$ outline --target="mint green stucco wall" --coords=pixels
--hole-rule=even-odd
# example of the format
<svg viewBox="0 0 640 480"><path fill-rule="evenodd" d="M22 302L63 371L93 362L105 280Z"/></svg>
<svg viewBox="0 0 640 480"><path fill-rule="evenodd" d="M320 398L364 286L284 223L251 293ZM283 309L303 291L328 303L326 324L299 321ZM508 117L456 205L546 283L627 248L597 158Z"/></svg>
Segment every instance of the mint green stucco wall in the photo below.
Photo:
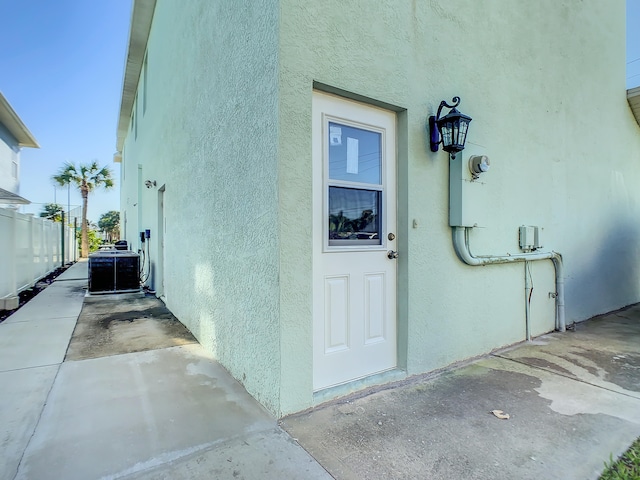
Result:
<svg viewBox="0 0 640 480"><path fill-rule="evenodd" d="M123 209L127 211L127 237L135 246L138 228L152 229L151 256L157 268L158 188L165 185L165 293L167 306L257 399L273 412L278 412L280 361L279 343L277 142L278 136L277 73L278 13L276 0L253 0L226 2L158 0L148 43L147 109L143 114L144 70L138 89L136 112L137 134L130 128L124 149ZM156 180L157 188L147 189L136 182L138 164L142 164L142 180Z"/></svg>
<svg viewBox="0 0 640 480"><path fill-rule="evenodd" d="M436 369L525 339L523 264L470 268L455 257L448 220L448 158L428 151L424 122L443 99L461 96L460 110L473 117L465 157L476 152L490 156L492 167L472 193L480 226L470 234L473 254L519 253L517 229L522 224L543 226L545 250L556 250L565 256L567 322L578 321L640 300L640 229L636 226L640 211L640 131L625 100L624 1L546 0L535 2L500 0L367 1L363 0L304 2L290 0L196 1L158 0L148 45L147 110L143 112L143 73L135 109L137 128L130 128L123 152L122 207L127 219L127 239L137 248L137 231L152 229L151 258L157 267L158 187L165 186L165 296L168 307L248 390L278 416L312 406L312 277L311 99L314 85L392 108L398 116L398 243L400 251L398 289L399 367L411 375ZM554 274L550 261L530 265L534 288L531 309L534 336L554 328ZM157 188L147 189L140 183L155 179Z"/></svg>
<svg viewBox="0 0 640 480"><path fill-rule="evenodd" d="M454 254L448 222L448 161L445 153L431 154L425 139L425 121L443 99L462 96L460 110L473 117L465 157L478 152L490 156L492 168L476 191L479 227L470 234L474 254L518 253L518 227L522 224L543 226L544 249L562 252L565 261L567 323L640 301L639 193L640 132L625 99L625 66L624 1L608 2L574 0L531 2L457 0L368 2L364 1L303 2L284 0L280 1L280 203L281 221L282 335L282 409L287 412L310 406L311 344L311 240L303 234L311 229L311 99L313 82L343 90L344 96L362 96L399 108L399 255L399 365L412 374L433 370L525 339L523 264L471 267L460 262ZM534 288L531 304L532 333L539 334L554 329L554 302L547 293L554 291L554 271L550 261L530 264Z"/></svg>

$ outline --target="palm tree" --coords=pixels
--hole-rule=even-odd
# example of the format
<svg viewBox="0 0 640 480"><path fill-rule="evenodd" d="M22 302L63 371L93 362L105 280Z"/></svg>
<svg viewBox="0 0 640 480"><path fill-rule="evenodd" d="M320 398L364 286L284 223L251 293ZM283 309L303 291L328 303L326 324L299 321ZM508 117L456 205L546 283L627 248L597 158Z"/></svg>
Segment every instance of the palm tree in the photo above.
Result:
<svg viewBox="0 0 640 480"><path fill-rule="evenodd" d="M62 212L64 211L62 206L56 203L48 203L44 205L43 210L39 215L42 218L46 218L55 222L62 222Z"/></svg>
<svg viewBox="0 0 640 480"><path fill-rule="evenodd" d="M87 227L87 212L88 196L95 188L100 187L108 189L114 186L114 182L112 176L112 172L106 167L99 168L97 161L93 161L90 165L80 164L76 167L75 163L66 162L52 179L61 186L69 185L73 184L80 192L83 200L82 211L81 244L81 257L87 257L89 250Z"/></svg>
<svg viewBox="0 0 640 480"><path fill-rule="evenodd" d="M117 211L109 211L109 212L102 214L98 222L98 228L106 234L108 243L111 243L115 240L119 240L119 235L120 213Z"/></svg>

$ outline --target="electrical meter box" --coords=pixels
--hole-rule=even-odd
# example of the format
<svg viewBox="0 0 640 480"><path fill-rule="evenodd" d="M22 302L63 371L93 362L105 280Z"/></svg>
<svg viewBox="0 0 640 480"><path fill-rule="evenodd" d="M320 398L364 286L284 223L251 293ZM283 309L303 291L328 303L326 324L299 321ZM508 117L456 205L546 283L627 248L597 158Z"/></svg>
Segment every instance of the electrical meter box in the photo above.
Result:
<svg viewBox="0 0 640 480"><path fill-rule="evenodd" d="M489 197L490 190L487 182L490 177L491 173L484 173L477 178L473 177L469 167L469 160L472 155L486 155L485 148L469 143L467 148L461 152L457 153L455 159L450 159L449 190L449 225L453 227L471 227L486 226L489 215L488 209L490 204Z"/></svg>

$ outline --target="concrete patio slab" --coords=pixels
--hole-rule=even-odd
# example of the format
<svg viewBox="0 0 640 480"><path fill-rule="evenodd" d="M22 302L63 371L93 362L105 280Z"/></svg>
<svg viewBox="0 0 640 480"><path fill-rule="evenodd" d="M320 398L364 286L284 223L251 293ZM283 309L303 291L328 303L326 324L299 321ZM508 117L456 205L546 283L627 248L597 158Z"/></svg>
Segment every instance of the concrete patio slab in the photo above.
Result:
<svg viewBox="0 0 640 480"><path fill-rule="evenodd" d="M27 303L5 320L1 325L23 322L37 321L43 319L55 319L73 317L77 318L81 311L85 292L84 288L79 284L68 284L60 287L54 286L55 282L43 290Z"/></svg>
<svg viewBox="0 0 640 480"><path fill-rule="evenodd" d="M52 366L0 372L0 479L5 480L13 479L17 471L20 460L37 424L48 394L58 370L58 365Z"/></svg>
<svg viewBox="0 0 640 480"><path fill-rule="evenodd" d="M589 321L577 326L576 332L556 333L437 376L410 379L395 385L369 390L282 420L282 426L337 479L381 478L478 479L597 479L604 468L604 461L622 454L640 434L640 399L637 394L640 372L634 356L640 345L640 309L636 308L622 319L615 316ZM493 409L510 414L510 419L502 420L492 414Z"/></svg>
<svg viewBox="0 0 640 480"><path fill-rule="evenodd" d="M51 392L38 427L26 451L16 479L49 478L82 479L104 478L119 478L182 459L240 439L248 440L258 433L268 436L277 428L275 420L198 345L185 346L79 361L70 361L63 364ZM301 448L296 448L296 453L304 462L309 459Z"/></svg>
<svg viewBox="0 0 640 480"><path fill-rule="evenodd" d="M179 460L168 462L156 468L125 476L126 480L174 480L211 479L242 479L281 480L286 479L327 480L333 478L309 455L303 450L280 427L260 432L241 438L235 438L224 443L199 451Z"/></svg>
<svg viewBox="0 0 640 480"><path fill-rule="evenodd" d="M40 317L40 320L13 322L6 321L0 324L0 371L6 371L58 364L62 362L73 330L76 322L76 317L57 318L49 319Z"/></svg>
<svg viewBox="0 0 640 480"><path fill-rule="evenodd" d="M321 466L277 426L276 422L195 340L157 298L143 296L107 296L92 298L85 306L69 352L76 361L61 363L83 302L86 282L80 273L55 282L30 301L12 321L0 324L0 369L10 370L0 373L0 430L2 441L0 480L44 478L296 478L331 478ZM63 318L54 317L71 312L77 315ZM136 353L121 354L131 347ZM54 364L48 367L36 367L42 364Z"/></svg>
<svg viewBox="0 0 640 480"><path fill-rule="evenodd" d="M67 351L66 360L77 360L177 346L198 343L190 331L179 322L160 300L154 297L126 298L122 299L110 297L97 301L85 302Z"/></svg>
<svg viewBox="0 0 640 480"><path fill-rule="evenodd" d="M551 411L564 415L595 415L602 414L619 419L634 425L640 426L640 402L637 398L581 381L575 381L561 375L554 374L543 369L533 368L522 364L497 357L480 360L473 367L485 368L498 372L523 375L536 378L539 385L534 388L536 394L547 401L547 406ZM507 405L511 412L521 411L522 407L515 405ZM455 373L464 376L467 372L463 370ZM640 436L640 427L634 428Z"/></svg>
<svg viewBox="0 0 640 480"><path fill-rule="evenodd" d="M285 419L282 426L337 479L390 478L469 479L597 479L609 455L618 456L640 435L640 401L519 364L513 372L504 365L505 360L493 359L446 374L430 381L418 382L332 405ZM545 398L544 394L564 400L564 406L576 397L583 404L597 403L598 408L584 407L570 411L553 407L554 400ZM510 420L500 420L489 412L497 409L509 413ZM619 409L622 413L609 415Z"/></svg>
<svg viewBox="0 0 640 480"><path fill-rule="evenodd" d="M464 367L374 388L281 420L293 439L198 343L171 346L184 341L194 341L159 300L149 296L84 298L86 280L79 278L82 266L66 279L55 282L0 326L0 432L1 436L0 480L44 478L145 480L207 478L332 478L343 479L380 478L483 479L597 479L605 461L622 453L640 433L640 304L578 325L572 333L552 334L481 359ZM84 299L84 307L66 360L61 363ZM503 421L489 412L498 408L511 416ZM78 312L75 316L56 318L64 312ZM123 353L132 345L136 353Z"/></svg>
<svg viewBox="0 0 640 480"><path fill-rule="evenodd" d="M160 300L151 295L126 293L124 294L117 294L95 295L85 298L84 307L84 313L90 315L111 314L115 312L119 312L134 315L138 312L141 316L156 312L158 315L169 311Z"/></svg>
<svg viewBox="0 0 640 480"><path fill-rule="evenodd" d="M78 280L82 280L86 281L88 277L88 259L81 259L74 264L57 277L55 281Z"/></svg>
<svg viewBox="0 0 640 480"><path fill-rule="evenodd" d="M640 317L640 305L625 309L595 318L585 323L576 325L574 332L561 337L554 334L541 337L531 344L526 344L500 354L500 356L528 365L540 368L606 389L634 397L640 398Z"/></svg>
<svg viewBox="0 0 640 480"><path fill-rule="evenodd" d="M86 292L87 284L87 280L78 279L74 279L59 281L57 279L47 287L47 289L56 288L72 288L76 289L81 288Z"/></svg>

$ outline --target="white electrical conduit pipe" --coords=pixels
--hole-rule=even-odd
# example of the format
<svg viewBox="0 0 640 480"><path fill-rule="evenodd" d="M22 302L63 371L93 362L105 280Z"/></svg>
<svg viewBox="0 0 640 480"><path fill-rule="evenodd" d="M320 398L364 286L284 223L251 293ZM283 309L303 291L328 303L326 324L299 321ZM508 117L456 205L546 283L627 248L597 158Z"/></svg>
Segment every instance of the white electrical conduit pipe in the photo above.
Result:
<svg viewBox="0 0 640 480"><path fill-rule="evenodd" d="M565 315L564 308L564 287L562 258L560 254L553 252L530 253L498 256L475 256L470 252L469 245L469 236L468 232L471 227L452 227L452 233L454 249L460 260L469 265L474 266L543 260L551 260L554 266L555 274L556 329L561 332L566 331ZM526 298L527 306L526 305L527 336L530 337L528 311L528 298Z"/></svg>

